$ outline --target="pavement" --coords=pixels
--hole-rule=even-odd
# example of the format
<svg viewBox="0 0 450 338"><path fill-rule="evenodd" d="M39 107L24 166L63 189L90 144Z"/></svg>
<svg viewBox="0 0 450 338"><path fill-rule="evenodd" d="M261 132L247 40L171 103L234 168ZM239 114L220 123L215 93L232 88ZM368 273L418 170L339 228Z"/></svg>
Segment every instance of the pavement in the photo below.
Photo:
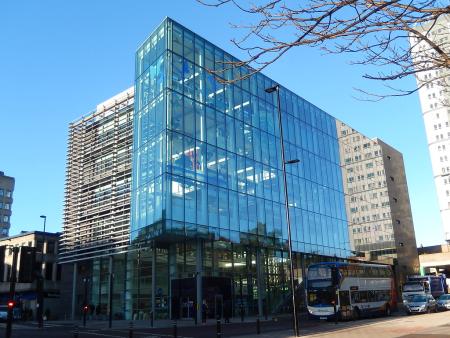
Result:
<svg viewBox="0 0 450 338"><path fill-rule="evenodd" d="M195 327L214 326L218 323L216 319L207 319L206 323L202 323L196 326L194 319L185 319L174 321L175 320L163 320L159 319L154 321L153 326L151 324L150 320L132 320L133 328L137 329L160 328L172 328L176 321L177 327ZM87 328L100 329L108 328L108 320L93 320L87 319L86 324ZM82 327L83 325L82 321L72 321L68 320L66 321L61 320L57 321L46 321L45 324L50 326L54 325L75 326ZM232 324L256 325L256 321L258 317L252 316L246 316L243 321L239 318L233 318L230 320ZM260 318L260 322L276 322L280 321L283 322L290 321L291 315L281 315L268 317L268 319ZM113 320L112 324L113 328L124 329L128 329L131 321L127 320ZM308 314L304 313L298 317L302 320L306 320ZM220 324L226 325L222 319Z"/></svg>
<svg viewBox="0 0 450 338"><path fill-rule="evenodd" d="M332 323L323 323L317 326L300 329L300 336L311 338L321 337L328 338L450 338L450 312L440 312L429 314L407 316L402 313L386 318L367 319L356 321L340 323L337 326ZM284 331L265 333L258 335L248 335L238 336L234 338L248 338L252 337L265 338L295 338L291 330L284 330Z"/></svg>
<svg viewBox="0 0 450 338"><path fill-rule="evenodd" d="M382 317L346 322L340 322L336 325L332 322L300 320L301 337L350 338L450 338L450 312L443 312L430 314L407 316L399 312L390 317ZM229 324L222 324L221 329L222 333L221 338L294 338L291 326L291 321L289 317L282 317L276 320L261 321L261 334L256 335L256 324L250 317L244 322L237 320ZM12 338L75 338L74 322L45 322L45 328L38 329L35 323L14 323ZM128 321L114 321L112 330L107 328L108 322L102 321L92 321L87 323L86 328L78 327L78 338L125 338L129 337ZM210 321L205 325L192 326L193 321L178 321L177 326L177 338L217 338L215 321ZM149 328L149 321L134 321L132 338L174 338L173 327L159 327ZM5 323L0 323L0 337L4 337Z"/></svg>
<svg viewBox="0 0 450 338"><path fill-rule="evenodd" d="M129 337L129 333L130 321L114 321L112 329L108 329L108 321L87 321L85 328L81 322L59 321L46 321L43 329L38 329L36 323L32 322L15 322L13 326L13 338L35 338L39 337L52 338L70 338L74 337L74 331L78 331L78 338L99 337ZM133 321L133 337L151 338L162 338L173 337L174 330L173 321L164 321L160 320L155 322L155 326L151 329L149 321ZM205 324L201 324L196 326L192 320L177 321L177 338L209 338L216 337L216 328L217 322L214 320L210 320ZM256 318L247 318L242 323L240 319L235 319L229 324L221 323L222 337L232 337L243 334L250 335L256 332ZM285 330L291 326L291 321L290 316L283 316L275 319L261 320L260 327L262 332L269 332ZM5 323L0 323L0 338L4 331Z"/></svg>

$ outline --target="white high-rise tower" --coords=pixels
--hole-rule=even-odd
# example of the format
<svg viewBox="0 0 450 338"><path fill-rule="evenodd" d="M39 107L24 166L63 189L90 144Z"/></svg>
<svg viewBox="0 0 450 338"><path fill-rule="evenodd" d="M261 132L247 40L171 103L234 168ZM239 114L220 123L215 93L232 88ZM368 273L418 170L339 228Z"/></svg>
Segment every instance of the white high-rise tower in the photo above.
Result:
<svg viewBox="0 0 450 338"><path fill-rule="evenodd" d="M416 75L422 112L424 120L429 150L442 220L445 240L450 241L450 124L450 69L445 67L439 68L432 64L439 51L428 43L415 37L411 37L410 41L412 48L413 61L416 68L420 72ZM446 55L450 55L450 15L442 16L435 22L422 26L419 31L443 51Z"/></svg>

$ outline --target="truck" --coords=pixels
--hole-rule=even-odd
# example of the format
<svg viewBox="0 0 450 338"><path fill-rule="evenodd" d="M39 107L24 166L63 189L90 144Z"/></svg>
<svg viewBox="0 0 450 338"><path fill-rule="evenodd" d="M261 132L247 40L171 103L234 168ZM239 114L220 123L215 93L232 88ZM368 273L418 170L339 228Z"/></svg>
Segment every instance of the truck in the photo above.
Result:
<svg viewBox="0 0 450 338"><path fill-rule="evenodd" d="M402 288L402 297L403 301L407 301L409 297L416 294L431 295L435 298L437 298L443 294L447 293L447 289L446 276L442 274L440 275L427 275L429 276L413 275L407 276L406 282Z"/></svg>

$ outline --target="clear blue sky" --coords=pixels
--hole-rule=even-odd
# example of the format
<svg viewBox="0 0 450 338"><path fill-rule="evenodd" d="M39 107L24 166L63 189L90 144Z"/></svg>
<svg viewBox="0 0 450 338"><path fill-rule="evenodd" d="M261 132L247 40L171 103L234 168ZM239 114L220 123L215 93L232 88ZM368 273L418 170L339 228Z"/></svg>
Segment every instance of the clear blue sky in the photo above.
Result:
<svg viewBox="0 0 450 338"><path fill-rule="evenodd" d="M11 234L15 234L23 230L42 229L41 213L48 215L47 230L58 231L62 229L67 132L69 122L94 109L97 104L132 85L134 73L134 52L138 46L165 16L171 17L238 57L243 55L231 45L230 39L238 34L228 23L246 22L242 14L229 7L220 9L207 8L192 0L152 1L71 0L63 1L50 0L38 1L4 0L0 6L0 169L16 179ZM319 51L312 49L295 49L267 70L266 74L318 106L370 137L379 137L402 152L404 156L418 244L428 245L441 243L443 237L419 101L417 95L387 100L380 103L362 102L354 99L354 87L374 88L375 84L361 79L362 69L348 65L348 56L321 56ZM408 79L403 83L414 87L414 79Z"/></svg>

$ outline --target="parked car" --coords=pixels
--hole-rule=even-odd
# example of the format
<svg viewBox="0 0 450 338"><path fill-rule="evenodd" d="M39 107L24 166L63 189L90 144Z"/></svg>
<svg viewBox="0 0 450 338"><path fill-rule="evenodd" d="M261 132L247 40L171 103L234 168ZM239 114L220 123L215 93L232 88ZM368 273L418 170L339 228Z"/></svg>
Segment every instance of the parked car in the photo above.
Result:
<svg viewBox="0 0 450 338"><path fill-rule="evenodd" d="M450 310L450 294L444 294L439 297L437 301L437 309L440 310Z"/></svg>
<svg viewBox="0 0 450 338"><path fill-rule="evenodd" d="M412 298L417 295L422 295L420 294L407 294L402 296L403 302L404 306L405 305L409 302L411 302Z"/></svg>
<svg viewBox="0 0 450 338"><path fill-rule="evenodd" d="M7 321L8 313L8 306L6 305L0 305L0 321ZM13 310L13 315L12 319L14 320L18 320L22 319L22 310L18 307L14 307Z"/></svg>
<svg viewBox="0 0 450 338"><path fill-rule="evenodd" d="M433 296L429 295L414 295L411 299L405 302L404 302L406 313L409 315L413 313L426 313L437 312L437 304Z"/></svg>
<svg viewBox="0 0 450 338"><path fill-rule="evenodd" d="M7 319L8 309L6 305L0 305L0 321L6 321Z"/></svg>

